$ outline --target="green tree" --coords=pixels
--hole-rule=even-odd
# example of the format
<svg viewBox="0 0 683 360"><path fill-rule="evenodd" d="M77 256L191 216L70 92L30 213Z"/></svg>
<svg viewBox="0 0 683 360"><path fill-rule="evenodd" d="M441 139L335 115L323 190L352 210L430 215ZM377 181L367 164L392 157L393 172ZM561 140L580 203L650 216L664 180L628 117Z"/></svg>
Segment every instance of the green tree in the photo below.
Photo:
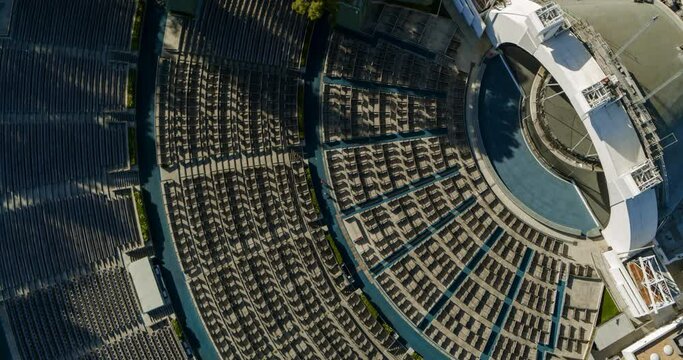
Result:
<svg viewBox="0 0 683 360"><path fill-rule="evenodd" d="M334 13L337 7L337 0L294 0L292 4L292 9L299 14L307 16L310 20L314 21L320 19L323 15L326 10Z"/></svg>
<svg viewBox="0 0 683 360"><path fill-rule="evenodd" d="M310 5L310 0L295 0L292 4L292 9L296 12L302 15L306 15L311 4Z"/></svg>
<svg viewBox="0 0 683 360"><path fill-rule="evenodd" d="M324 8L325 4L321 1L312 1L308 9L308 18L313 21L321 18L324 12Z"/></svg>

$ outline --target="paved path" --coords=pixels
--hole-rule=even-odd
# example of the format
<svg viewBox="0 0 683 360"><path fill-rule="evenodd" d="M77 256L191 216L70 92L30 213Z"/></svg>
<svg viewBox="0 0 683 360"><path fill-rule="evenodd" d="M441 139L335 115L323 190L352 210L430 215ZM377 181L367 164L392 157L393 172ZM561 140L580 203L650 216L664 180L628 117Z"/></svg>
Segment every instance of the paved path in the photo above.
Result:
<svg viewBox="0 0 683 360"><path fill-rule="evenodd" d="M336 77L324 76L323 79L325 84L329 84L350 87L372 91L380 91L378 92L397 94L418 97L429 97L445 99L447 97L447 93L443 91L438 91L414 88L395 85L382 84L370 81L354 79L348 79Z"/></svg>
<svg viewBox="0 0 683 360"><path fill-rule="evenodd" d="M160 167L157 163L154 118L157 65L163 42L163 35L166 19L165 12L152 1L148 3L143 24L141 44L138 66L137 111L136 116L138 136L138 159L140 179L143 191L143 198L157 257L162 260L164 280L172 300L176 314L184 324L190 345L203 360L218 359L219 356L204 326L197 308L196 308L175 250L169 225L167 221L161 189Z"/></svg>
<svg viewBox="0 0 683 360"><path fill-rule="evenodd" d="M328 142L323 145L325 150L341 149L369 145L377 145L395 142L412 140L424 138L442 136L447 134L447 128L438 128L436 129L426 129L412 132L394 133L368 137L360 137L351 139Z"/></svg>

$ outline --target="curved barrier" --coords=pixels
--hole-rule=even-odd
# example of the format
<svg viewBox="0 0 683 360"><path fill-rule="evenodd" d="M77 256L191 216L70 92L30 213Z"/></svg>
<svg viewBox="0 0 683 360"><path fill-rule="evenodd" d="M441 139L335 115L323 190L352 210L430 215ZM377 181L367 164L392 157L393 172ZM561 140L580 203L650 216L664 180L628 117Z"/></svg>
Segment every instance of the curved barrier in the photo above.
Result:
<svg viewBox="0 0 683 360"><path fill-rule="evenodd" d="M503 8L493 8L485 15L486 31L494 47L504 44L514 44L535 57L552 75L564 91L586 128L597 152L605 174L610 201L610 222L603 231L603 235L610 246L618 252L625 252L646 244L654 238L657 225L657 202L653 187L661 180L653 164L647 157L629 116L619 100L619 94L612 80L608 78L580 40L568 29L560 8L553 3L542 6L528 0L514 0Z"/></svg>

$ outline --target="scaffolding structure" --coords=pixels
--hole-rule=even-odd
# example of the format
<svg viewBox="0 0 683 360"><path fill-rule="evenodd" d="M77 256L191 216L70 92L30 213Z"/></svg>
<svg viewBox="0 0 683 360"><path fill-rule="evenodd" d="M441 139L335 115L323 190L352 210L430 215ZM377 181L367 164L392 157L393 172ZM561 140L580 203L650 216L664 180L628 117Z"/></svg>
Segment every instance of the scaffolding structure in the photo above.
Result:
<svg viewBox="0 0 683 360"><path fill-rule="evenodd" d="M616 79L614 78L607 77L599 82L583 90L582 94L592 110L597 109L614 101L619 99L620 95L617 90L616 85Z"/></svg>
<svg viewBox="0 0 683 360"><path fill-rule="evenodd" d="M632 269L641 275L639 280L636 278L642 291L641 294L647 296L646 301L651 310L657 313L661 309L674 303L675 299L669 286L669 280L662 274L660 265L658 263L655 255L650 255L639 257L637 264L635 261L631 263Z"/></svg>
<svg viewBox="0 0 683 360"><path fill-rule="evenodd" d="M666 169L663 158L665 148L677 142L677 138L672 134L662 137L658 134L653 117L642 102L643 95L628 70L619 60L601 35L587 22L564 14L571 18L572 32L582 41L604 71L612 81L621 102L627 112L644 148L650 164L641 164L642 168L633 170L640 170L633 176L643 180L642 184L648 189L666 180ZM657 180L657 183L653 183L653 179ZM647 168L647 172L643 171Z"/></svg>
<svg viewBox="0 0 683 360"><path fill-rule="evenodd" d="M552 2L548 2L534 12L543 25L545 29L559 23L564 23L564 14L561 8L556 3Z"/></svg>
<svg viewBox="0 0 683 360"><path fill-rule="evenodd" d="M651 160L649 160L639 165L638 165L631 169L631 175L636 184L641 192L643 192L653 187L662 182L661 175Z"/></svg>

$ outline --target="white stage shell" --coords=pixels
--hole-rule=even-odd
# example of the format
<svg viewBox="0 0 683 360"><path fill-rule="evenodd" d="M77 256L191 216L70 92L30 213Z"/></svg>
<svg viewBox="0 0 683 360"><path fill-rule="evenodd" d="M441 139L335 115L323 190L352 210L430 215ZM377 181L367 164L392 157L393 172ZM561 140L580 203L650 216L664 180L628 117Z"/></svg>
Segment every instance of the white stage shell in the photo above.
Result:
<svg viewBox="0 0 683 360"><path fill-rule="evenodd" d="M486 31L494 47L506 44L514 44L535 57L549 72L561 87L584 124L595 147L604 171L610 200L610 222L603 231L604 238L616 252L621 253L640 247L654 239L657 226L657 204L654 188L641 190L632 175L633 169L648 162L645 152L626 110L618 100L591 107L584 95L584 90L606 79L606 75L581 41L570 31L561 31L562 22L554 24L541 20L537 12L542 11L541 6L528 0L512 0L506 7L489 10L485 17Z"/></svg>

